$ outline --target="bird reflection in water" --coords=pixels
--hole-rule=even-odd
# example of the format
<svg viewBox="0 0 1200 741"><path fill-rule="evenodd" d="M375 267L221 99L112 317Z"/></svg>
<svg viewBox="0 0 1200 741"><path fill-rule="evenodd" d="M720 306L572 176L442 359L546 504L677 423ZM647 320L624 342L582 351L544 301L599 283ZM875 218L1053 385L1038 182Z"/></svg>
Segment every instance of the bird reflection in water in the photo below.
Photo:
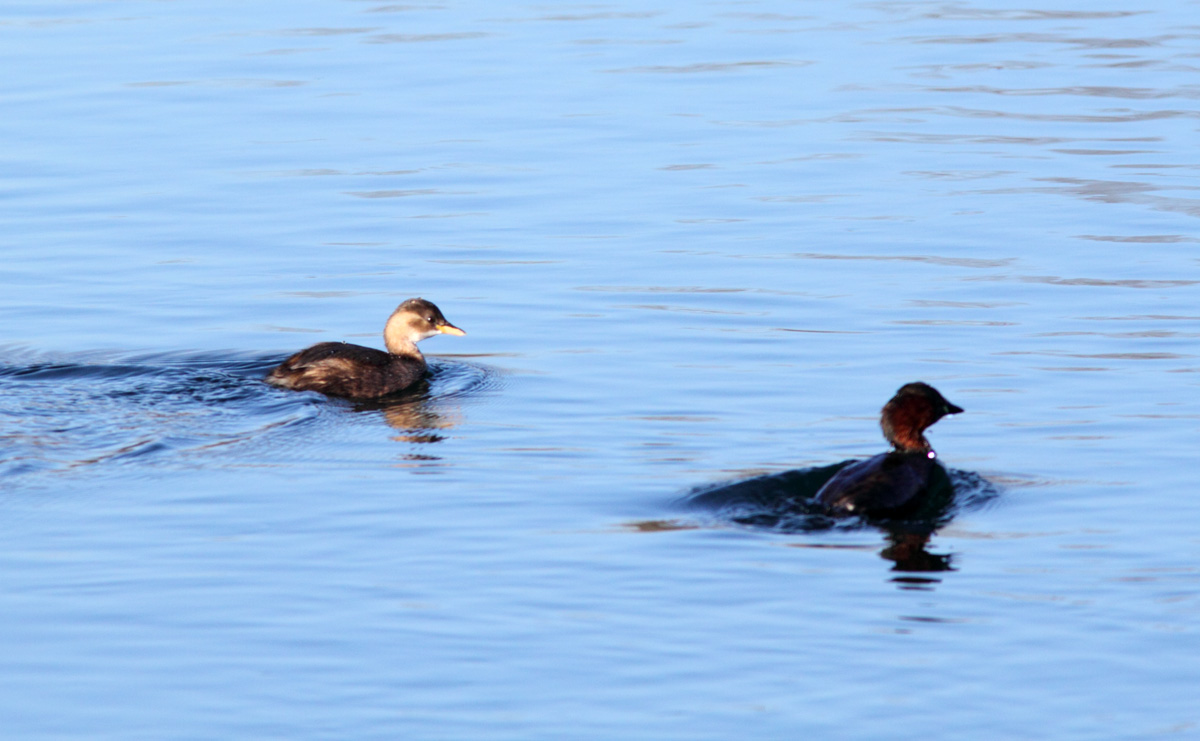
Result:
<svg viewBox="0 0 1200 741"><path fill-rule="evenodd" d="M825 532L843 532L875 527L885 534L887 545L878 554L893 564L893 572L926 573L954 570L953 554L930 552L930 538L961 509L974 506L995 494L994 489L978 474L944 468L939 464L933 468L919 508L901 517L835 517L814 497L841 469L852 463L848 461L836 465L787 471L697 491L684 498L683 503L690 510L706 510L720 519L741 525L780 533L813 535ZM797 548L848 547L808 542L792 543Z"/></svg>
<svg viewBox="0 0 1200 741"><path fill-rule="evenodd" d="M441 456L431 454L438 449L432 445L451 438L450 431L464 421L463 404L474 403L501 386L502 374L487 366L457 357L452 360L437 358L430 360L428 373L416 383L401 391L372 399L341 400L354 411L365 413L364 418L375 424L379 418L396 431L392 439L405 445L405 452L400 455L405 467L433 470L446 465Z"/></svg>
<svg viewBox="0 0 1200 741"><path fill-rule="evenodd" d="M358 412L378 412L386 424L400 433L391 438L399 442L419 444L437 443L447 439L443 432L459 425L463 419L459 406L444 398L437 397L432 394L428 380L422 380L405 391L377 399L352 401L353 409ZM414 460L441 460L437 457L425 454L405 456Z"/></svg>

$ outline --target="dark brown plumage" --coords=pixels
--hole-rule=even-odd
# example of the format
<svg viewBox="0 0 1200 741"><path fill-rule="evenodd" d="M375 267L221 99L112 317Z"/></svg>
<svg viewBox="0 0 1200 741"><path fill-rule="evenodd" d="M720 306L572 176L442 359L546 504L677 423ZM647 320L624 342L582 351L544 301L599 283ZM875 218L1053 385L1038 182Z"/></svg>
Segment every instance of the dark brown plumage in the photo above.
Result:
<svg viewBox="0 0 1200 741"><path fill-rule="evenodd" d="M963 409L949 402L933 387L921 382L914 382L901 387L882 409L881 426L887 440L893 444L893 450L862 461L854 462L838 471L816 494L817 501L836 514L883 515L898 515L911 508L925 490L936 463L936 455L924 435L924 430L946 415L961 413Z"/></svg>
<svg viewBox="0 0 1200 741"><path fill-rule="evenodd" d="M328 395L359 399L376 398L400 391L418 382L425 374L428 365L415 343L437 334L464 335L464 331L449 323L435 304L415 297L402 303L389 318L384 330L385 351L342 342L323 342L296 353L272 370L264 379L267 383L288 389L317 391Z"/></svg>

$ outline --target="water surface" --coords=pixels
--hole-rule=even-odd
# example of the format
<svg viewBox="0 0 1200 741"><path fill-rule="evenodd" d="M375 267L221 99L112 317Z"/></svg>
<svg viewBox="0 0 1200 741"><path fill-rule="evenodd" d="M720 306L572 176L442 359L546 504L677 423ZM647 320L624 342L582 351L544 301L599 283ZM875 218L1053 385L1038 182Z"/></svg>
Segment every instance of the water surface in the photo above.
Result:
<svg viewBox="0 0 1200 741"><path fill-rule="evenodd" d="M5 289L0 296L0 718L12 738L498 738L965 737L1144 738L1200 736L1195 437L1200 425L1196 341L1200 335L1196 131L1200 32L1191 3L1036 7L970 3L497 4L348 2L183 2L42 3L1 9L0 227ZM687 492L879 453L878 409L901 384L920 378L967 410L930 431L941 460L981 488L924 546L949 570L905 569L879 527L781 528L679 506ZM325 339L379 345L383 320L408 296L430 298L469 335L425 342L435 370L426 388L383 404L358 404L264 387L257 378L289 352Z"/></svg>

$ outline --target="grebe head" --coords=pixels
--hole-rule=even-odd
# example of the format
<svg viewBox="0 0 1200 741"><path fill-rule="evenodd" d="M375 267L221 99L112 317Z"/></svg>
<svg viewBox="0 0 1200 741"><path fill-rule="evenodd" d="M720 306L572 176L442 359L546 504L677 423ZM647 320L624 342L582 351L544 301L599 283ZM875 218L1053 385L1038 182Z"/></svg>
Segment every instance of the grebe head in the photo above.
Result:
<svg viewBox="0 0 1200 741"><path fill-rule="evenodd" d="M448 322L435 304L420 298L411 298L400 304L387 321L384 331L385 344L390 352L397 353L412 346L419 341L438 334L465 335L464 331Z"/></svg>
<svg viewBox="0 0 1200 741"><path fill-rule="evenodd" d="M923 431L946 415L961 413L963 409L945 399L935 388L922 382L915 382L903 385L882 409L881 424L885 438L894 445L897 450L907 452L926 452L932 454L931 446L923 435Z"/></svg>

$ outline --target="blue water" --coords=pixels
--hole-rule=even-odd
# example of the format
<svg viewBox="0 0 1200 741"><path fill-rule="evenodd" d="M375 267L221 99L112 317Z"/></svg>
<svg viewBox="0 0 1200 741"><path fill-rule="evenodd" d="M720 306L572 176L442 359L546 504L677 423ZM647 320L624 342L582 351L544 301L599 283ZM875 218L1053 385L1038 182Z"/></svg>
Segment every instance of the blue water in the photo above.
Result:
<svg viewBox="0 0 1200 741"><path fill-rule="evenodd" d="M7 738L927 738L1200 738L1200 504L1194 481L1198 394L1200 28L1192 2L1027 6L999 2L596 4L194 2L16 3L0 8L0 265L0 734ZM901 384L921 378L966 410L929 431L940 459L970 491L923 548L944 571L906 567L881 527L787 528L688 503L689 494L881 452L877 410ZM267 387L257 379L290 351L327 339L380 346L385 317L408 296L430 298L468 336L429 339L429 386L391 403L357 404Z"/></svg>

